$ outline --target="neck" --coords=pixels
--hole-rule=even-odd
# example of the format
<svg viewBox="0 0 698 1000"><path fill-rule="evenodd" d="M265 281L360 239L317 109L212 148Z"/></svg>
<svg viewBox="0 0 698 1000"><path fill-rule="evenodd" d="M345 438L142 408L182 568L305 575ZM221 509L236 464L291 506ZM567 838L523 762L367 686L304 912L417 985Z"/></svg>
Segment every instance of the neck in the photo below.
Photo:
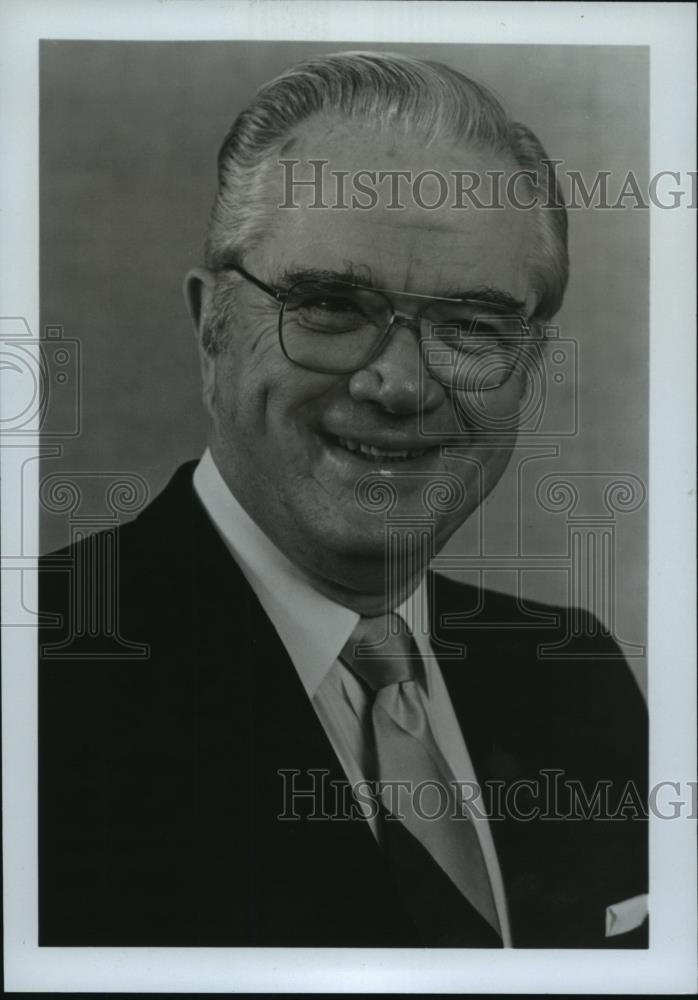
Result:
<svg viewBox="0 0 698 1000"><path fill-rule="evenodd" d="M385 552L356 555L329 553L314 558L308 548L290 551L284 543L286 539L276 531L274 523L265 523L246 501L245 491L232 488L236 477L226 473L226 463L221 460L214 440L209 445L214 463L227 489L258 527L285 557L301 571L311 586L325 597L363 616L371 617L383 614L397 607L416 590L426 570L421 551L410 550L409 557L395 566L387 564ZM332 576L327 575L328 568L332 571Z"/></svg>
<svg viewBox="0 0 698 1000"><path fill-rule="evenodd" d="M336 603L348 608L362 616L373 617L381 615L400 606L419 586L425 571L424 566L409 575L399 571L393 575L400 581L398 585L388 586L386 580L385 567L382 563L379 580L370 575L351 583L327 579L302 566L303 570L313 588Z"/></svg>

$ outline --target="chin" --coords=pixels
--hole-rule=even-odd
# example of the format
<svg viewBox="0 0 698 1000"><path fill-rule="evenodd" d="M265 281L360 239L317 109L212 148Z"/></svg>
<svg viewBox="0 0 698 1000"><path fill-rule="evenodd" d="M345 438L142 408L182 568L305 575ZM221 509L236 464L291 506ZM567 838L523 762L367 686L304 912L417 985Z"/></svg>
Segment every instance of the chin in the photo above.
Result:
<svg viewBox="0 0 698 1000"><path fill-rule="evenodd" d="M380 571L382 580L387 556L387 545L386 520L383 515L365 516L349 524L345 522L324 527L319 534L317 525L312 539L303 550L304 561L312 553L313 561L319 572L333 572L340 563L356 572L364 568L369 572ZM448 526L427 521L423 518L394 523L390 538L399 537L399 548L393 553L399 557L401 553L409 554L410 564L414 566L417 559L424 557L426 561L440 549L457 529L458 524ZM423 547L425 533L433 528L432 543L425 551ZM416 546L420 546L421 552L416 552Z"/></svg>
<svg viewBox="0 0 698 1000"><path fill-rule="evenodd" d="M371 519L359 520L351 524L343 523L334 525L323 531L319 538L319 550L328 554L333 553L345 558L364 558L372 560L383 560L385 556L386 543L385 522L383 518L378 517Z"/></svg>
<svg viewBox="0 0 698 1000"><path fill-rule="evenodd" d="M329 523L319 517L311 524L306 524L301 534L296 537L295 553L290 553L292 560L311 569L318 576L330 578L342 573L340 568L352 566L354 571L363 564L369 567L384 566L386 548L385 523L382 517L369 518L365 517L349 520L339 520Z"/></svg>

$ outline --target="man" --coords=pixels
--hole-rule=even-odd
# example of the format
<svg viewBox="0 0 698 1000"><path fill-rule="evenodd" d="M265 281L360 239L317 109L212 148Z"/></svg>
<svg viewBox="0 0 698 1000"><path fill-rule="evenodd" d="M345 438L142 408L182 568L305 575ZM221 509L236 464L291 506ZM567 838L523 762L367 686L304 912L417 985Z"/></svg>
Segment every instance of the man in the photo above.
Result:
<svg viewBox="0 0 698 1000"><path fill-rule="evenodd" d="M219 187L207 235L206 266L189 273L184 287L197 332L211 439L202 460L182 467L162 494L132 524L44 561L41 605L50 623L43 632L40 686L40 943L47 945L494 947L641 947L645 944L646 830L640 814L646 786L646 723L641 696L616 646L598 622L576 610L520 604L512 598L456 584L429 571L429 561L495 486L512 455L517 414L537 352L536 328L559 309L567 277L566 218L542 148L529 129L510 121L490 92L447 67L396 56L348 53L307 61L266 86L235 122L219 154ZM92 569L113 543L119 633L134 647L133 657L105 658L94 644L71 645L71 628L98 601ZM472 179L498 178L538 204L524 211L515 196L492 208L463 199ZM570 634L571 613L578 639L572 656L556 658L555 645ZM596 812L599 789L610 790L628 807ZM551 805L548 791L557 774L577 784ZM401 198L399 174L418 181Z"/></svg>

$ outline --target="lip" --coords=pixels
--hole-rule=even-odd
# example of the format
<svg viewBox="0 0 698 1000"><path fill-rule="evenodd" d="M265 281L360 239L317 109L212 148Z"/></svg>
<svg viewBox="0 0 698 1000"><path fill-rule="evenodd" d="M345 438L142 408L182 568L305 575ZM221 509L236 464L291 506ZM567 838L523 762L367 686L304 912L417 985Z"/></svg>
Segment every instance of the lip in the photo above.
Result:
<svg viewBox="0 0 698 1000"><path fill-rule="evenodd" d="M340 435L332 433L322 433L324 443L330 450L350 463L360 463L365 469L381 469L385 467L386 471L395 470L430 461L440 450L440 443L421 438L417 440L398 437L394 436L390 438L373 436Z"/></svg>
<svg viewBox="0 0 698 1000"><path fill-rule="evenodd" d="M336 424L320 426L316 430L325 440L335 443L340 439L357 441L364 445L386 451L398 451L402 450L413 451L437 449L441 446L460 442L463 437L463 430L442 431L430 430L421 433L416 426L400 430L387 428L359 431L354 427Z"/></svg>

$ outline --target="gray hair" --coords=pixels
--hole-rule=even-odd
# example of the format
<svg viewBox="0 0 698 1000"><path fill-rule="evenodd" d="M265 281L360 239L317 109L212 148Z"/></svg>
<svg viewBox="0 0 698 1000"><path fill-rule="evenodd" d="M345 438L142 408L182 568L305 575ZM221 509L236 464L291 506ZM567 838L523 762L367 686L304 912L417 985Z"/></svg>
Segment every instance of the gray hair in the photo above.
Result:
<svg viewBox="0 0 698 1000"><path fill-rule="evenodd" d="M207 266L214 271L234 259L238 260L265 236L265 183L274 160L302 123L316 114L333 114L407 132L418 132L427 145L441 137L511 155L518 168L530 174L527 183L537 206L531 209L536 223L529 257L533 284L538 296L535 320L547 321L559 310L568 278L567 219L562 196L546 152L532 130L510 119L492 91L461 73L442 64L391 53L345 52L307 59L295 65L262 87L234 122L224 140L218 156L218 189L211 214L205 252ZM216 351L228 317L227 303L217 296L204 341L207 350Z"/></svg>

